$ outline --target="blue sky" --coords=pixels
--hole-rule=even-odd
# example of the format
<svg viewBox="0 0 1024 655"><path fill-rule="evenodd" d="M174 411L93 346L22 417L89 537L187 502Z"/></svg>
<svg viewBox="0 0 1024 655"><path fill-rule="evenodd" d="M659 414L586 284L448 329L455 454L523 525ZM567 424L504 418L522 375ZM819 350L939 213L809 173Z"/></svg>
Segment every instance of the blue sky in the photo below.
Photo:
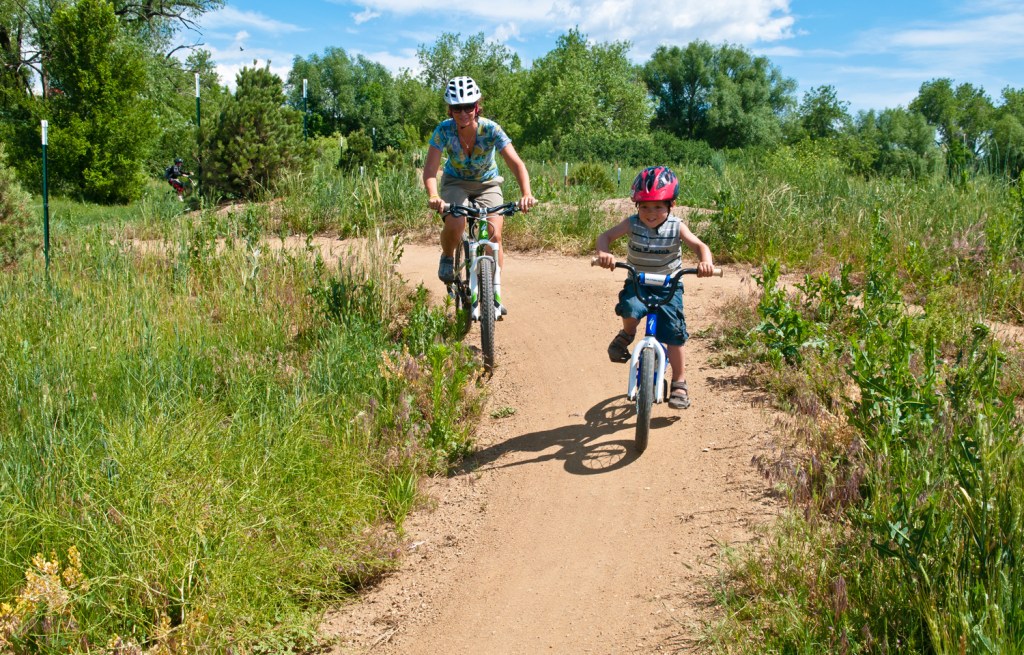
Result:
<svg viewBox="0 0 1024 655"><path fill-rule="evenodd" d="M914 98L922 82L943 76L981 86L998 105L1003 87L1024 88L1024 0L863 0L859 2L811 0L619 0L498 0L442 2L427 0L228 0L226 7L202 17L200 31L180 34L185 43L201 43L212 52L223 82L233 87L234 75L244 65L271 63L271 68L284 78L294 57L320 53L332 46L376 60L395 72L404 69L417 70L416 49L419 44L432 44L443 31L468 35L480 33L518 53L526 64L552 50L559 35L576 26L593 41L629 40L632 44L631 58L642 64L659 44L684 45L694 39L739 45L768 58L799 85L798 97L812 87L831 83L852 111L904 106Z"/></svg>

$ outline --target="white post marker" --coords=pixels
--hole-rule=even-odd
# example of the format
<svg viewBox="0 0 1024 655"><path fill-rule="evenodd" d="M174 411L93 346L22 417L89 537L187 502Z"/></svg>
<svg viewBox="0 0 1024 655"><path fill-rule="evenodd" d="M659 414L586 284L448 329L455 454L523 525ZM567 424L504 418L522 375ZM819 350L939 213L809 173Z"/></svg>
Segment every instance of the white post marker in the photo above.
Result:
<svg viewBox="0 0 1024 655"><path fill-rule="evenodd" d="M200 75L197 71L195 74L195 96L197 99L200 98Z"/></svg>
<svg viewBox="0 0 1024 655"><path fill-rule="evenodd" d="M308 81L305 77L303 80L303 91L302 95L305 100L307 97L307 83Z"/></svg>
<svg viewBox="0 0 1024 655"><path fill-rule="evenodd" d="M48 120L41 120L41 133L42 145L48 145Z"/></svg>

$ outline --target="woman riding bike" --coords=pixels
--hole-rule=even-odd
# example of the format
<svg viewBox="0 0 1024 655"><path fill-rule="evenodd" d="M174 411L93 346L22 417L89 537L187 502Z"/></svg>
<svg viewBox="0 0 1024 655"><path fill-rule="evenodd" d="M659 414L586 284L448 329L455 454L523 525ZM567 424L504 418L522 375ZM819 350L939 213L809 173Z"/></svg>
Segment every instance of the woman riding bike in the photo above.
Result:
<svg viewBox="0 0 1024 655"><path fill-rule="evenodd" d="M423 174L423 182L428 195L430 208L441 213L447 205L475 205L493 207L504 204L501 186L504 180L498 173L494 152L499 152L518 181L522 195L519 206L522 211L529 211L537 202L532 193L528 171L503 129L496 123L481 116L482 91L471 77L460 76L450 80L444 94L449 117L438 125L431 136ZM442 253L439 264L438 277L447 284L455 280L454 252L460 241L467 219L447 213L442 216L444 224L441 235ZM497 269L495 273L495 303L502 316L508 313L501 301L501 276L504 248L499 246ZM500 246L502 239L503 216L490 216L490 239ZM443 153L448 155L439 187L437 177Z"/></svg>

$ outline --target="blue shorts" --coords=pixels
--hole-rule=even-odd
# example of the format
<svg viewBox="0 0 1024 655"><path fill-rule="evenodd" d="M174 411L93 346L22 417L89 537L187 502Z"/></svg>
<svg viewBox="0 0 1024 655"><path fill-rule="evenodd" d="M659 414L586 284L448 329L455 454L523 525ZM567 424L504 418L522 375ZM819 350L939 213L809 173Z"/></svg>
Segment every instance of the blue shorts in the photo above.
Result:
<svg viewBox="0 0 1024 655"><path fill-rule="evenodd" d="M689 339L683 309L683 289L681 284L676 290L671 299L657 310L656 338L661 342L670 346L681 346ZM641 319L641 324L638 329L638 333L642 335L644 328L644 320L647 315L647 307L637 298L633 282L628 280L619 294L619 300L615 308L615 312L619 317ZM666 290L650 287L644 287L644 293L656 298L664 297Z"/></svg>

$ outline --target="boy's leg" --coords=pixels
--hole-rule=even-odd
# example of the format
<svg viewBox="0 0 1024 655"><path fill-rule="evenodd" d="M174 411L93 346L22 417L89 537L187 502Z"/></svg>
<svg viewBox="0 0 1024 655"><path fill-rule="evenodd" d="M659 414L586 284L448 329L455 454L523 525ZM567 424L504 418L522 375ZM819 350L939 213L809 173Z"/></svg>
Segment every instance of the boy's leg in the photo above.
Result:
<svg viewBox="0 0 1024 655"><path fill-rule="evenodd" d="M685 359L682 345L675 346L669 345L667 348L667 356L672 369L672 381L670 387L670 394L668 402L669 406L674 409L685 409L690 407L690 400L688 394L688 389L685 377Z"/></svg>
<svg viewBox="0 0 1024 655"><path fill-rule="evenodd" d="M672 382L676 382L685 381L685 365L683 349L682 345L674 346L670 344L667 348L668 359L672 370Z"/></svg>

